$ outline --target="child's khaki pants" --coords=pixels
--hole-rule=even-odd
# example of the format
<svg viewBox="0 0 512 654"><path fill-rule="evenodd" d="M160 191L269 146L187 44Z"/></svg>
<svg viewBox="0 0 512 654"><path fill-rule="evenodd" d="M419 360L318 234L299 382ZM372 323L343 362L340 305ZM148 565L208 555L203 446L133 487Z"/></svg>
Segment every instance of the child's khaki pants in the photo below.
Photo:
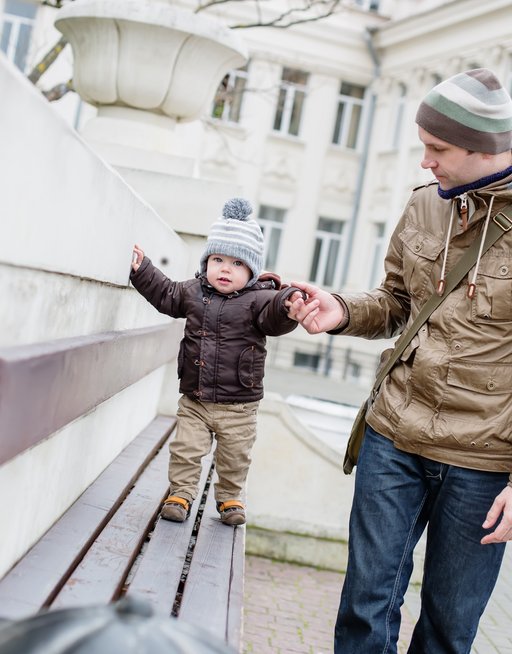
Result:
<svg viewBox="0 0 512 654"><path fill-rule="evenodd" d="M231 499L241 500L251 460L250 453L257 434L256 429L258 402L224 404L218 403L195 401L183 395L178 402L177 420L177 433L170 445L169 477L171 493L191 502L195 499L201 471L201 458L210 452L214 435L217 442L215 458L218 481L215 485L215 498L218 503Z"/></svg>

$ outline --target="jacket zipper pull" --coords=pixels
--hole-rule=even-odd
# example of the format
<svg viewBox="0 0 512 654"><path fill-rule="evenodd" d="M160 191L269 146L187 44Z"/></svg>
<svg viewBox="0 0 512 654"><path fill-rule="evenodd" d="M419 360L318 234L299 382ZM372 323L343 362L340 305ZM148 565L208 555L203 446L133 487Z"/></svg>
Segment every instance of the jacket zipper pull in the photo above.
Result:
<svg viewBox="0 0 512 654"><path fill-rule="evenodd" d="M467 193L463 193L460 197L460 212L462 224L462 229L465 231L468 225L468 208Z"/></svg>

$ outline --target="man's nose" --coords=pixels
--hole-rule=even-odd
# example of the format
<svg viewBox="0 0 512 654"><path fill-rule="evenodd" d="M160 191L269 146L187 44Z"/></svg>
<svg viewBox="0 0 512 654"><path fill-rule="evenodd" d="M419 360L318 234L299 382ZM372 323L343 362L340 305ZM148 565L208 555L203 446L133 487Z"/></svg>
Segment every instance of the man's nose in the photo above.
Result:
<svg viewBox="0 0 512 654"><path fill-rule="evenodd" d="M426 155L425 154L421 162L421 167L425 169L429 169L433 168L438 164L435 160L430 157Z"/></svg>

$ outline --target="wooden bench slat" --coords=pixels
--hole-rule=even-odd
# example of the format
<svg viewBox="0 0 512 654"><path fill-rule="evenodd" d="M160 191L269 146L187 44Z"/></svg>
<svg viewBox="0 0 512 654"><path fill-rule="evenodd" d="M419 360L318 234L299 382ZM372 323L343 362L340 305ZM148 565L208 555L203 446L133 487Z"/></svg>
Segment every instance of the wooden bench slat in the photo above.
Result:
<svg viewBox="0 0 512 654"><path fill-rule="evenodd" d="M91 546L87 553L68 579L52 604L52 608L66 608L97 603L107 603L117 597L130 568L155 520L161 504L167 495L168 489L167 473L168 465L168 449L165 445L141 475L133 489Z"/></svg>
<svg viewBox="0 0 512 654"><path fill-rule="evenodd" d="M227 643L238 649L240 645L242 634L243 612L244 581L245 567L245 547L246 531L245 527L237 527L234 531L234 537L230 583L226 636Z"/></svg>
<svg viewBox="0 0 512 654"><path fill-rule="evenodd" d="M161 519L157 521L154 531L131 581L127 590L127 595L136 595L148 601L157 611L170 615L172 610L182 571L201 499L201 493L192 504L190 517L183 523L176 523ZM214 452L203 458L199 488L203 489L210 470Z"/></svg>
<svg viewBox="0 0 512 654"><path fill-rule="evenodd" d="M186 581L178 619L205 629L224 641L227 637L228 609L230 597L232 570L232 555L236 530L244 531L245 527L233 527L222 524L217 511L214 496L214 486L212 482L208 495L194 551L190 570Z"/></svg>
<svg viewBox="0 0 512 654"><path fill-rule="evenodd" d="M124 498L143 469L168 437L176 422L175 417L157 416L133 442L129 444L95 481L0 582L0 615L5 618L20 619L36 612L53 599L54 591L74 568Z"/></svg>

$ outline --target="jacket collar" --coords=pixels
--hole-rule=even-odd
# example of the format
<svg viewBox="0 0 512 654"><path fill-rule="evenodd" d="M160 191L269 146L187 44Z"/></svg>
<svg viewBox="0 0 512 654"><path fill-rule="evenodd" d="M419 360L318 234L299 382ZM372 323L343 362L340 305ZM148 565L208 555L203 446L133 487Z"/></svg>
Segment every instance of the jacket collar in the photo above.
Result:
<svg viewBox="0 0 512 654"><path fill-rule="evenodd" d="M438 193L441 198L446 199L452 199L457 196L461 195L470 191L476 191L495 184L512 175L512 165L504 170L494 174L483 177L468 184L463 185L446 190L446 191L438 187Z"/></svg>

